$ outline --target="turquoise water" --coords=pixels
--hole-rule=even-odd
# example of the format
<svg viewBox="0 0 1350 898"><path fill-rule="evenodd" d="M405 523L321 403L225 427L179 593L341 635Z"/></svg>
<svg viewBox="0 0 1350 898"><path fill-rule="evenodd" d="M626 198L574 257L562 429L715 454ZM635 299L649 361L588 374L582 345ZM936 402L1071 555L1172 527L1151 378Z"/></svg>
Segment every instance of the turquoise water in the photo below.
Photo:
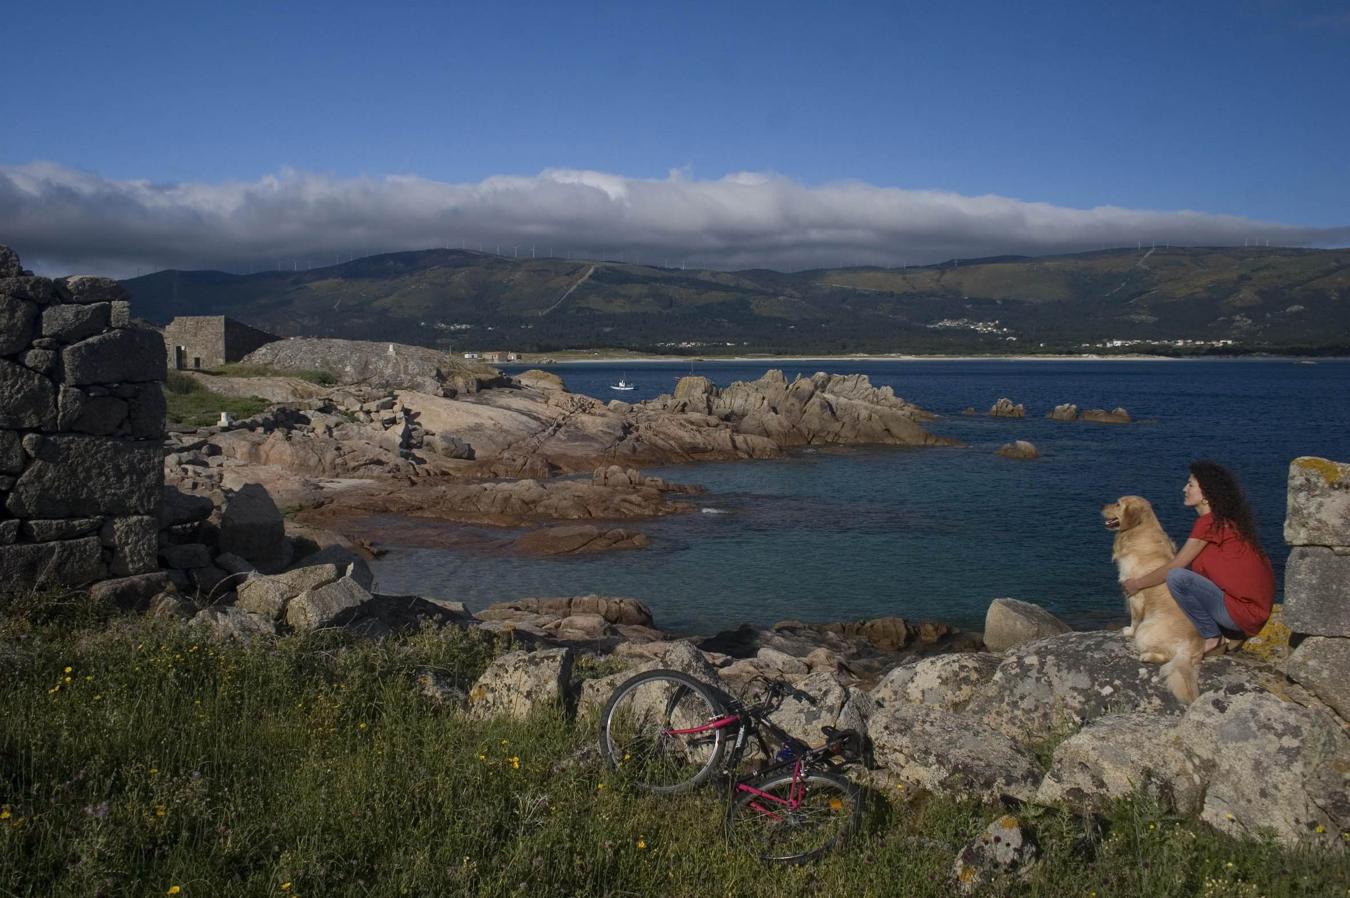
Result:
<svg viewBox="0 0 1350 898"><path fill-rule="evenodd" d="M585 558L527 559L470 551L393 546L374 566L381 590L464 600L473 608L514 597L595 593L637 597L652 606L659 627L705 633L744 622L766 625L785 618L821 621L893 615L944 620L979 629L989 601L1003 595L1039 603L1079 627L1119 621L1122 607L1099 506L1129 492L1149 497L1174 539L1184 539L1193 517L1180 503L1189 459L1210 456L1236 470L1253 501L1265 546L1280 573L1287 555L1282 536L1288 462L1301 454L1350 460L1350 360L1260 360L1156 361L936 361L779 363L789 378L817 370L866 373L874 383L943 416L929 428L969 444L955 449L866 448L805 450L783 460L715 463L647 470L666 479L703 484L708 492L694 501L707 511L636 524L654 539L650 549ZM670 391L690 364L551 365L572 391L636 401ZM1084 408L1125 406L1139 423L1128 426L1052 422L1043 417L1055 404L1068 400ZM768 367L761 363L698 363L695 370L721 384L758 377ZM1002 395L1027 405L1029 417L1018 420L960 416L966 406L985 410ZM1044 454L1037 462L1012 462L992 453L1012 439L1030 439ZM622 395L607 389L623 375L640 389Z"/></svg>

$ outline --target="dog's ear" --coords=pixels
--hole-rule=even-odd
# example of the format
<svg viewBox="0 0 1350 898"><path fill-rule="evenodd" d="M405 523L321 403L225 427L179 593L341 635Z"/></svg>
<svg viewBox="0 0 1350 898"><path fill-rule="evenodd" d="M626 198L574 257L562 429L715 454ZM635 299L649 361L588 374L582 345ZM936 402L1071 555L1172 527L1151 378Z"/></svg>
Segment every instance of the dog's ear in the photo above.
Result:
<svg viewBox="0 0 1350 898"><path fill-rule="evenodd" d="M1120 530L1126 530L1132 528L1139 522L1139 512L1136 497L1131 496L1121 497L1118 504L1120 509L1119 519L1120 521Z"/></svg>

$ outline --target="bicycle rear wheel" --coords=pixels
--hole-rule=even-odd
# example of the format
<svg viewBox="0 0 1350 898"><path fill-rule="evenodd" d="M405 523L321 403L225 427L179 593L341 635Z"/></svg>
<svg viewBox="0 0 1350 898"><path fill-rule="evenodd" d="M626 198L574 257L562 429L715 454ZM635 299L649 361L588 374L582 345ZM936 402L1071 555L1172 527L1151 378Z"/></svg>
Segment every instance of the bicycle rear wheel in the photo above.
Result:
<svg viewBox="0 0 1350 898"><path fill-rule="evenodd" d="M768 797L741 791L727 813L726 830L729 842L750 852L766 862L787 864L802 863L819 857L842 846L861 823L863 804L857 788L845 778L823 771L807 772L795 783L791 774L784 772L747 785L766 793Z"/></svg>
<svg viewBox="0 0 1350 898"><path fill-rule="evenodd" d="M617 687L601 714L600 749L608 764L635 788L656 793L673 793L693 789L714 775L725 747L724 729L699 729L726 713L710 688L691 676L674 670L653 670L636 675Z"/></svg>

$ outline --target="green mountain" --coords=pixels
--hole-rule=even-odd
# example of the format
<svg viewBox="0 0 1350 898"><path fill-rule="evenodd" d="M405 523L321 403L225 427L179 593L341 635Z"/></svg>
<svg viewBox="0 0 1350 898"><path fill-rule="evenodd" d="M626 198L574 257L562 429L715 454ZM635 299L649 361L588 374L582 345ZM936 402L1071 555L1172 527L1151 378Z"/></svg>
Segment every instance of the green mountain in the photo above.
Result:
<svg viewBox="0 0 1350 898"><path fill-rule="evenodd" d="M136 314L161 325L177 315L225 315L279 335L323 336L397 341L445 348L539 351L605 346L710 354L719 352L989 352L1082 351L1103 341L1205 341L1231 341L1230 349L1350 351L1350 251L1261 248L1122 249L1052 257L998 257L903 268L846 268L796 272L679 270L605 261L519 260L466 251L432 250L379 255L316 270L233 275L217 271L164 271L126 281ZM1201 351L1186 343L1174 351Z"/></svg>

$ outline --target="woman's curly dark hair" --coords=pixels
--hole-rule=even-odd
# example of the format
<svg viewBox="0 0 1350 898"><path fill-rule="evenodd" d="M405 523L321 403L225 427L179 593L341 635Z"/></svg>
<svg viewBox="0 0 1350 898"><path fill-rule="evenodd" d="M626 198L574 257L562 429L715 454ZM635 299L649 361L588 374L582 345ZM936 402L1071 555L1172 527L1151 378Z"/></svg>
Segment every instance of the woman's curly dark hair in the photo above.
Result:
<svg viewBox="0 0 1350 898"><path fill-rule="evenodd" d="M1194 476L1218 526L1228 524L1264 558L1265 553L1260 543L1253 515L1244 492L1233 474L1221 465L1207 459L1193 462L1189 467L1190 474Z"/></svg>

